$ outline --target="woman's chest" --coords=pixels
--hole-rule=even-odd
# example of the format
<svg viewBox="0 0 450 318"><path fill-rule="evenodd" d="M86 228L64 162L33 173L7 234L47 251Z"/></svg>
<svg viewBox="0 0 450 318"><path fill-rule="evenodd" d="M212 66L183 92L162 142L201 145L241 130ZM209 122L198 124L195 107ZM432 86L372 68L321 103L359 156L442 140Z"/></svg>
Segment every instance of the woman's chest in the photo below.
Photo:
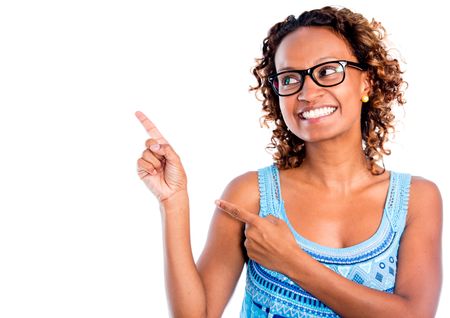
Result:
<svg viewBox="0 0 450 318"><path fill-rule="evenodd" d="M284 207L287 218L297 233L311 241L324 246L336 248L342 248L352 246L358 244L367 240L375 234L380 226L383 216L387 189L384 187L379 187L343 196L304 189L304 191L286 191L283 193Z"/></svg>

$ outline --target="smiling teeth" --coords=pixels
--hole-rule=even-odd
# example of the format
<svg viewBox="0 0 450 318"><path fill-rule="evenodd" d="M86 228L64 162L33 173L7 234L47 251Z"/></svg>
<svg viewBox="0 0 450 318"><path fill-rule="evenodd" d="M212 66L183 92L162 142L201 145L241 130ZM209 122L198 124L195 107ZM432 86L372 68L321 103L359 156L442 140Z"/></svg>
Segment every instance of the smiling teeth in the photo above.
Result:
<svg viewBox="0 0 450 318"><path fill-rule="evenodd" d="M334 112L337 108L335 107L323 107L321 108L312 110L301 113L302 117L306 119L310 119L315 118L326 116Z"/></svg>

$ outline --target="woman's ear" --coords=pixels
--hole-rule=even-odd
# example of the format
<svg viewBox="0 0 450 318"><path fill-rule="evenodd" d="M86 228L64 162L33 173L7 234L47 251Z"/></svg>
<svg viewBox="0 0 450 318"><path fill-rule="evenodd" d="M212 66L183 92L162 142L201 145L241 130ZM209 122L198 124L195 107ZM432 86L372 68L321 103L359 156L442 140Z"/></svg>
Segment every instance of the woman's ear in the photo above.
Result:
<svg viewBox="0 0 450 318"><path fill-rule="evenodd" d="M363 74L362 83L362 87L361 85L362 92L361 90L362 95L365 95L370 96L370 94L372 90L372 81L369 77L367 72L364 72Z"/></svg>

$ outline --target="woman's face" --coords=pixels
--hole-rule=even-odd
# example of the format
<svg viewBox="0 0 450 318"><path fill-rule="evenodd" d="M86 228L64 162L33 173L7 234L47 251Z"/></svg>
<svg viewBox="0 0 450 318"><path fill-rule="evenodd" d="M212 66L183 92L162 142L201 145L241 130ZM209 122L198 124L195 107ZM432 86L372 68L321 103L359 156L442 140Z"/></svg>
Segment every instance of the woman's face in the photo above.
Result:
<svg viewBox="0 0 450 318"><path fill-rule="evenodd" d="M361 97L369 92L369 84L366 73L352 67L346 66L345 71L345 79L341 84L331 87L321 87L312 81L310 75L306 77L301 91L293 95L279 98L280 106L283 118L288 127L293 133L306 142L315 142L351 136L355 138L361 138L360 121L362 103ZM346 60L354 62L358 62L345 41L326 28L322 27L302 27L284 37L277 50L275 57L275 64L277 72L290 69L299 70L307 69L320 63L335 60ZM324 108L322 112L311 112L304 114L306 110ZM336 109L333 113L327 114L332 108Z"/></svg>

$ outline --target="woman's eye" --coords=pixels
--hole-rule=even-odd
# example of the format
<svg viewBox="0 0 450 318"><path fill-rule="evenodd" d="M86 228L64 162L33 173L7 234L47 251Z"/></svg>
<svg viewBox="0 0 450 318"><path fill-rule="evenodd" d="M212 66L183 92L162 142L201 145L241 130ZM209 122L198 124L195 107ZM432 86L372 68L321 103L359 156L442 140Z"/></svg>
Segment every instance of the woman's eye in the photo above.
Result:
<svg viewBox="0 0 450 318"><path fill-rule="evenodd" d="M318 73L320 77L324 77L332 75L338 72L338 69L335 67L331 66L328 66L321 68Z"/></svg>
<svg viewBox="0 0 450 318"><path fill-rule="evenodd" d="M298 78L296 78L292 76L284 76L281 80L282 85L285 86L299 83L299 82Z"/></svg>

